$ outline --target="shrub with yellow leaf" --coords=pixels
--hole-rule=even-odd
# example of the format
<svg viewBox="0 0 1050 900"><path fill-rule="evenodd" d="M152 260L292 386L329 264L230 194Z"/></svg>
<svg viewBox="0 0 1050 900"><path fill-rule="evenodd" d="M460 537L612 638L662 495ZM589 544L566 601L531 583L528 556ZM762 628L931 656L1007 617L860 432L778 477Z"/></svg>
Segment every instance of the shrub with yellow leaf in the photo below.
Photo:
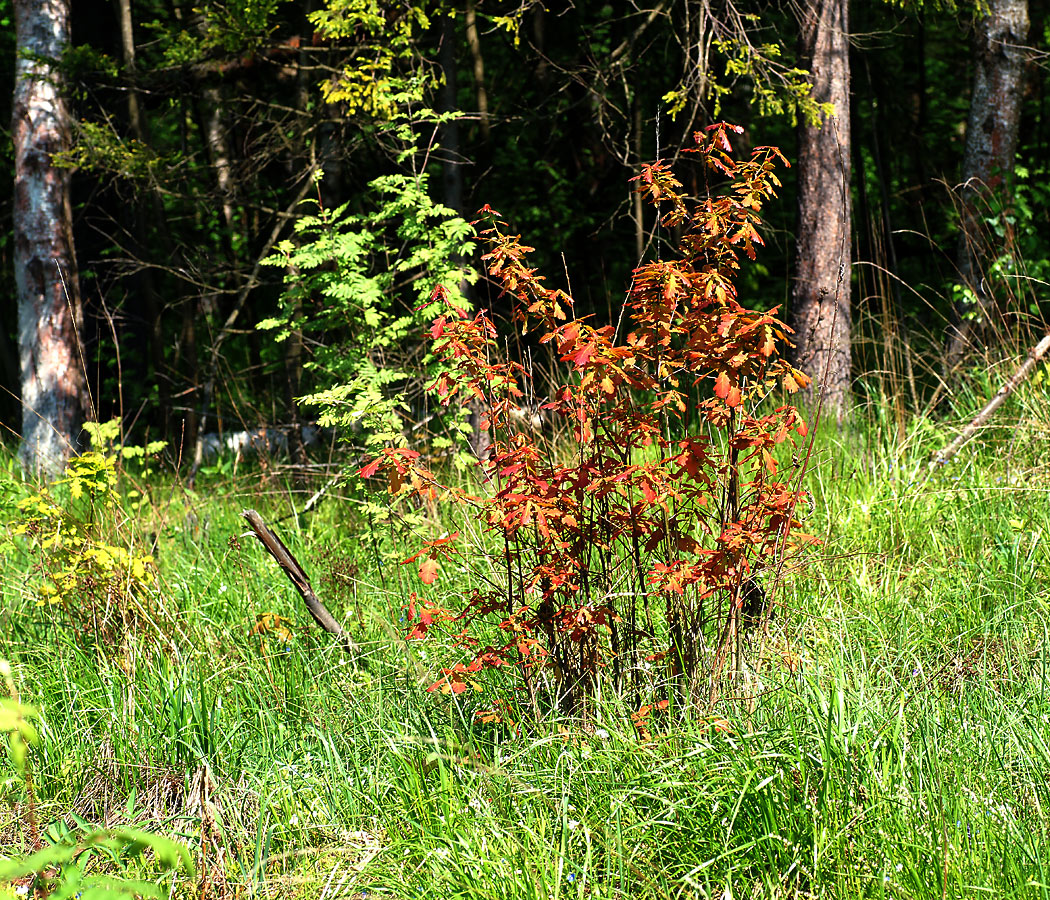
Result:
<svg viewBox="0 0 1050 900"><path fill-rule="evenodd" d="M137 535L121 504L119 460L127 457L122 448L107 447L115 425L108 423L89 429L97 448L71 459L62 478L38 488L14 504L15 519L8 530L8 547L24 551L31 562L25 585L38 606L60 609L73 625L78 639L94 644L117 643L123 633L137 621L154 618L147 612L157 588L156 562Z"/></svg>

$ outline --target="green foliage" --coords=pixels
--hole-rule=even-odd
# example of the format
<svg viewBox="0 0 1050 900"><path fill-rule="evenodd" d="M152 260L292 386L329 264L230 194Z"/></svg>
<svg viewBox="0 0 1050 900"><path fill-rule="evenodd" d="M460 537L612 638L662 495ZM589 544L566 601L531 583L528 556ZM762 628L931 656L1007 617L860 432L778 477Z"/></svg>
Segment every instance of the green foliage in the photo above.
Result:
<svg viewBox="0 0 1050 900"><path fill-rule="evenodd" d="M1001 249L988 270L1000 293L1007 296L1029 295L1032 299L1021 305L1024 312L1040 316L1039 298L1044 298L1043 286L1050 278L1050 245L1046 225L1046 211L1050 206L1050 168L1041 164L1033 170L1019 164L1015 169L1011 197L993 196L993 206L984 223L989 232L990 246ZM1048 308L1044 299L1042 308Z"/></svg>
<svg viewBox="0 0 1050 900"><path fill-rule="evenodd" d="M1046 469L1047 384L1044 366L1004 406L1000 420L923 487L908 482L946 435L937 418L817 436L812 527L830 546L803 574L786 570L774 619L753 663L748 702L725 701L718 720L596 696L586 720L530 714L501 670L477 679L483 690L427 696L462 622L423 645L401 642L398 606L408 599L407 570L387 564L391 538L366 529L349 509L385 510L327 501L287 532L326 601L351 618L371 661L367 673L352 672L315 637L291 587L275 587L272 562L237 541L237 512L260 479L214 479L195 497L153 477L138 488L166 493L155 514L167 601L180 634L176 647L115 659L85 651L61 604L37 608L34 588L57 563L33 534L3 542L0 646L36 686L23 706L0 705L0 727L22 723L42 738L39 755L24 733L47 818L146 816L200 848L205 829L180 792L202 758L214 763L227 885L212 896L351 896L507 898L843 897L1047 896L1050 739ZM128 407L156 417L160 398L137 386L170 383L173 405L200 408L198 359L229 314L260 249L289 201L288 180L311 163L325 129L341 156L343 196L361 197L389 143L374 123L427 87L416 57L383 52L379 21L312 48L263 56L302 28L303 4L193 2L133 4L140 62L135 82L112 83L120 65L104 55L83 58L78 114L107 125L85 131L77 238L82 259L112 259L130 271L124 248L142 254L163 299L163 370L148 378L138 285L117 314ZM678 129L652 119L681 62L678 14L657 17L623 57L623 97L603 61L644 24L647 11L570 3L558 11L509 2L478 9L492 127L485 143L469 120L460 127L467 195L489 198L527 233L564 252L581 321L596 327L618 321L604 300L638 261L623 208L625 166L679 140ZM932 15L938 3L855 4L857 147L870 208L857 218L862 235L884 185L901 279L919 290L951 281L939 262L954 242L937 181L955 182L967 96L957 88L970 51L954 17ZM388 370L415 376L413 323L402 340L361 352L364 382L337 348L365 345L419 305L407 270L363 291L375 315L311 289L282 307L276 332L306 331L312 391L353 430L410 382L381 380ZM986 217L996 291L1045 276L1044 97L1038 87L1027 94L1020 157L1030 161L1012 212ZM85 463L78 502L65 482L48 488L101 545L143 549L124 512L89 495L126 494L127 447L116 452L114 487L101 464ZM203 134L197 63L219 88L237 187L229 235ZM777 111L750 76L746 47L718 46L722 108ZM373 280L388 272L386 253L401 248L395 225L349 225L361 269ZM128 199L96 176L101 170L157 182L160 216L133 233ZM242 335L230 337L223 354L252 412L274 408ZM450 607L492 586L493 573L470 558L443 565L439 601ZM130 142L121 149L128 85L141 87L154 157ZM778 256L765 256L770 275L740 296L773 307L790 283ZM902 291L903 316L942 339L933 299ZM994 374L981 372L970 395L950 399L963 422L997 389ZM90 848L63 869L114 872L116 847ZM469 60L459 22L459 107L474 108ZM288 625L264 647L248 629L269 608ZM12 528L28 490L17 476L0 480ZM247 299L239 325L269 314L273 293L264 284ZM328 109L307 89L320 65L332 68ZM421 506L416 521L435 534L462 526ZM0 827L1 854L24 851L23 835ZM788 144L787 117L762 129L770 143ZM366 427L398 437L397 412ZM103 606L74 589L67 611ZM273 503L280 481L269 476L256 501ZM125 290L94 264L110 300ZM351 561L337 570L326 547L345 547ZM790 22L784 18L783 62L790 70ZM558 274L563 263L551 253L536 268ZM474 719L501 700L506 718ZM772 39L755 35L757 52L773 58ZM341 303L350 313L323 323L319 316ZM83 848L90 826L73 837L50 837ZM379 12L387 24L411 15L393 8ZM13 301L4 306L6 331L15 334ZM103 17L91 32L114 45ZM437 42L415 29L416 52ZM345 215L368 216L372 196ZM646 679L670 677L655 659ZM924 6L922 22L896 13ZM658 238L647 258L670 253ZM339 66L352 68L340 95ZM109 241L114 220L129 232ZM875 251L858 255L894 267Z"/></svg>
<svg viewBox="0 0 1050 900"><path fill-rule="evenodd" d="M376 0L328 0L323 8L310 13L308 17L322 36L332 40L355 40L354 50L337 75L322 83L321 90L325 101L334 104L342 104L350 115L360 114L380 119L392 119L401 107L397 95L408 89L416 101L422 98L421 84L413 75L417 32L429 28L429 19L423 7L409 4L396 6ZM409 66L408 77L401 76L397 70L407 62Z"/></svg>
<svg viewBox="0 0 1050 900"><path fill-rule="evenodd" d="M315 374L316 389L301 401L319 409L321 425L334 425L349 431L363 430L367 441L385 442L400 436L399 393L412 381L433 372L434 363L419 363L412 351L436 307L429 300L435 285L441 284L458 297L461 281L473 282L477 275L462 267L472 250L473 229L453 212L430 199L426 176L390 175L374 179L369 186L372 208L364 213L353 213L346 203L331 211L321 207L296 221L296 239L281 242L266 263L287 270L280 314L260 323L258 327L274 331L277 341L286 340L293 331L301 331L320 345L308 366Z"/></svg>
<svg viewBox="0 0 1050 900"><path fill-rule="evenodd" d="M161 171L175 165L175 159L159 157L152 148L133 139L119 137L108 123L81 121L76 124L74 145L67 151L57 154L53 157L55 164L59 167L109 173L119 178L139 182L156 178Z"/></svg>
<svg viewBox="0 0 1050 900"><path fill-rule="evenodd" d="M1050 199L1050 171L1041 166L1032 171L1026 166L1018 165L1008 183L1009 189L988 190L976 195L977 208L972 221L971 252L979 272L979 283L985 296L979 299L972 285L952 277L946 288L956 309L964 310L963 319L978 322L991 309L1015 314L1022 320L1040 321L1050 307L1041 288L1050 278L1050 242L1047 238L1045 210Z"/></svg>
<svg viewBox="0 0 1050 900"><path fill-rule="evenodd" d="M819 103L813 99L809 71L780 62L784 52L781 44L774 42L754 43L748 32L742 30L735 34L727 33L712 40L712 47L722 62L722 75L717 77L712 71L704 72L701 78L701 101L711 100L711 118L718 119L722 114L722 105L740 80L746 80L750 89L750 105L762 116L778 117L787 115L793 125L800 116L809 124L818 125L830 115L848 115L848 110L836 111L831 103ZM694 98L688 85L694 77L691 72L680 86L666 93L662 98L672 118L676 118ZM743 19L757 30L761 25L758 15L748 15Z"/></svg>
<svg viewBox="0 0 1050 900"><path fill-rule="evenodd" d="M32 748L41 806L54 819L85 814L89 784L99 786L91 816L148 815L196 852L199 822L178 817L181 807L148 808L169 786L179 800L186 765L197 766L191 716L174 703L222 706L211 733L222 746L212 799L222 813L223 845L226 896L341 897L508 900L738 897L939 900L943 896L1045 897L1050 797L1050 641L1044 629L1050 594L1050 508L1039 440L1017 440L1015 428L982 430L979 451L959 458L921 486L909 483L946 436L937 419L916 420L901 437L894 422L858 417L850 430L817 434L810 524L831 543L803 572L787 572L779 599L783 606L753 664L760 685L752 703L726 700L717 717L638 707L631 698L596 697L586 723L551 711L521 725L474 720L474 713L500 699L520 722L523 696L500 677L480 678L484 689L436 697L422 689L437 674L438 634L424 646L397 639L398 568L372 560L370 532L352 525L346 505L328 501L287 538L325 599L360 611L359 636L371 663L364 676L308 636L297 595L275 584L273 563L253 545L230 546L243 504L273 502L272 482L220 481L196 498L177 491L162 523L165 577L186 641L167 670L161 653L143 654L129 673L103 665L18 605L23 569L5 561L0 643L35 688L30 704L45 712L42 753ZM262 608L292 619L292 641L260 656L258 634L247 633ZM1045 433L1049 397L1044 384L1004 410ZM443 571L447 596L466 596L479 585L468 569L449 566ZM323 548L349 553L350 577ZM109 857L96 856L89 872L114 871ZM0 853L23 853L16 833ZM174 897L194 891L180 878ZM202 522L191 529L187 508Z"/></svg>
<svg viewBox="0 0 1050 900"><path fill-rule="evenodd" d="M289 7L289 0L206 0L194 7L193 31L183 28L173 29L170 24L157 19L143 23L144 28L153 33L159 44L161 64L167 66L181 66L200 62L216 56L244 56L257 52L270 43L279 23L278 15L283 7Z"/></svg>
<svg viewBox="0 0 1050 900"><path fill-rule="evenodd" d="M39 714L34 707L20 703L17 698L11 667L7 660L0 659L0 675L3 679L10 698L0 698L0 733L5 733L8 737L9 757L16 772L20 776L24 777L29 745L39 740L37 731L30 719L39 719Z"/></svg>
<svg viewBox="0 0 1050 900"><path fill-rule="evenodd" d="M188 851L184 845L165 837L134 829L120 828L94 832L75 842L53 844L24 858L0 861L0 882L31 881L40 895L56 900L118 900L149 896L163 900L169 891L155 884L118 875L87 874L88 865L92 860L101 859L114 866L126 867L129 862L140 859L148 850L161 871L180 870L192 878L195 870Z"/></svg>
<svg viewBox="0 0 1050 900"><path fill-rule="evenodd" d="M75 92L79 83L89 78L115 79L119 76L120 68L116 60L107 53L87 45L78 45L66 48L63 52L61 60L61 70L68 80L74 84Z"/></svg>
<svg viewBox="0 0 1050 900"><path fill-rule="evenodd" d="M101 611L126 610L129 605L141 604L154 589L156 578L154 560L118 523L121 515L120 460L146 460L165 446L159 441L145 447L111 446L121 427L117 421L106 423L90 423L85 426L97 448L73 458L68 463L64 476L16 501L7 503L7 514L12 516L8 551L21 547L33 561L33 576L27 581L40 606L57 605L80 625L97 624ZM131 499L134 503L139 497L137 490Z"/></svg>
<svg viewBox="0 0 1050 900"><path fill-rule="evenodd" d="M45 896L54 900L100 900L106 898L164 897L166 893L153 884L110 875L87 875L87 865L92 858L101 856L114 866L122 867L149 850L161 870L181 870L192 878L194 870L187 848L171 839L137 830L123 828L90 833L80 841L58 841L23 858L0 859L0 886L16 881L33 887L35 896ZM11 667L7 661L0 659L0 671L12 699L0 699L0 732L7 735L10 759L17 774L29 786L28 754L30 745L39 744L39 734L29 720L41 718L34 707L17 702ZM30 790L28 816L35 819L34 799ZM35 825L30 829L35 835Z"/></svg>

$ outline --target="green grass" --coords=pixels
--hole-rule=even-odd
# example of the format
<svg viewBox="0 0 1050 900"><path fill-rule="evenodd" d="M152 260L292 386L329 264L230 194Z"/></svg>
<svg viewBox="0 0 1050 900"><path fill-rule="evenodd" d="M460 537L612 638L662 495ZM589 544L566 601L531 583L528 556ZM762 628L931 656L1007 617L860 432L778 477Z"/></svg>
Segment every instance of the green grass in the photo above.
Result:
<svg viewBox="0 0 1050 900"><path fill-rule="evenodd" d="M238 518L248 504L275 518L289 509L285 489L220 478L191 492L154 479L151 502L120 535L156 535L161 581L152 605L128 638L95 647L74 632L61 609L37 607L27 588L28 554L4 555L0 656L11 661L23 700L41 710L41 742L31 755L40 818L52 839L101 825L130 824L187 841L212 896L450 898L1050 897L1050 477L1045 470L1046 440L1020 399L1013 410L1027 432L992 430L923 482L927 451L948 441L931 422L917 422L903 440L877 419L844 435L820 435L809 485L815 500L807 525L826 541L806 569L786 579L768 642L751 648L752 699L725 700L712 717L669 710L640 735L625 704L605 692L585 726L548 712L515 725L478 723L473 714L495 696L515 699L510 683L492 675L482 692L436 696L423 689L450 658L440 642L408 645L400 641L402 606L414 580L389 559L410 553L404 540L371 534L348 503L328 499L311 518L279 526L334 612L346 616L370 663L358 668L311 626L295 593ZM10 767L0 770L7 804L0 809L0 854L28 851L23 784ZM262 612L275 612L295 623L290 642L248 634ZM176 894L199 897L199 886L182 884Z"/></svg>

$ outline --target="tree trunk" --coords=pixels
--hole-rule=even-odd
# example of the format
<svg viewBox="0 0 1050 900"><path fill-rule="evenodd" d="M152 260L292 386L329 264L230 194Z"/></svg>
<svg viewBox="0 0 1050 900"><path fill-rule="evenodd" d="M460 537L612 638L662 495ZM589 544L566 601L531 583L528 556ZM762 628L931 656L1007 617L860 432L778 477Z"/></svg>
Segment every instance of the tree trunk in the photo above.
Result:
<svg viewBox="0 0 1050 900"><path fill-rule="evenodd" d="M202 91L204 102L204 113L203 117L204 135L215 176L223 217L228 232L231 237L236 228L234 201L235 187L228 135L223 122L223 112L226 105L220 88L216 85L208 85Z"/></svg>
<svg viewBox="0 0 1050 900"><path fill-rule="evenodd" d="M133 83L127 91L126 99L131 131L136 140L146 144L146 127L141 111L138 87L135 83L137 71L132 12L130 0L118 0L118 13L120 21L122 49L125 67Z"/></svg>
<svg viewBox="0 0 1050 900"><path fill-rule="evenodd" d="M173 433L171 389L171 375L166 365L163 320L164 306L156 286L153 267L145 265L130 279L132 290L141 302L145 327L144 339L153 382L158 388L162 434L172 444L179 440ZM131 136L144 147L150 144L148 122L142 110L137 82L137 68L131 0L117 0L120 23L122 52L125 68L131 80L126 96L128 119ZM149 233L151 225L163 233L162 244L171 248L174 244L167 228L163 204L155 188L138 194L135 201L124 210L129 234L135 235L138 246L137 254L144 260L149 258Z"/></svg>
<svg viewBox="0 0 1050 900"><path fill-rule="evenodd" d="M439 61L444 81L441 93L442 112L454 114L443 123L441 133L442 150L441 155L445 205L460 215L464 215L464 182L458 117L460 114L457 95L457 77L456 54L457 35L455 17L446 14L442 22Z"/></svg>
<svg viewBox="0 0 1050 900"><path fill-rule="evenodd" d="M823 409L841 424L847 412L850 388L850 292L851 250L849 85L850 81L847 0L811 0L801 13L801 41L803 58L808 61L812 72L813 98L819 103L832 103L836 111L819 126L801 120L798 129L798 214L795 273L789 322L794 331L793 364L812 378L811 399L822 397Z"/></svg>
<svg viewBox="0 0 1050 900"><path fill-rule="evenodd" d="M994 302L985 289L981 260L986 241L982 236L981 219L991 205L998 206L995 195L1008 193L1013 170L1021 112L1026 49L1029 21L1027 0L989 0L989 14L976 24L973 43L974 76L967 127L960 195L961 230L957 253L960 282L971 291L955 304L953 326L950 330L947 359L949 369L956 365L975 341L983 341L995 315Z"/></svg>
<svg viewBox="0 0 1050 900"><path fill-rule="evenodd" d="M477 24L474 0L466 0L465 15L465 24L467 41L471 54L478 112L481 129L482 140L488 142L490 135L490 122L488 108L488 101L483 58Z"/></svg>
<svg viewBox="0 0 1050 900"><path fill-rule="evenodd" d="M77 346L77 332L81 305L73 241L70 195L70 170L53 165L53 155L69 149L71 141L69 114L62 92L64 82L55 62L69 43L70 0L14 0L17 50L12 125L15 162L14 210L14 263L19 312L19 339L23 417L21 459L30 472L57 475L72 452L76 437L87 416L87 388Z"/></svg>

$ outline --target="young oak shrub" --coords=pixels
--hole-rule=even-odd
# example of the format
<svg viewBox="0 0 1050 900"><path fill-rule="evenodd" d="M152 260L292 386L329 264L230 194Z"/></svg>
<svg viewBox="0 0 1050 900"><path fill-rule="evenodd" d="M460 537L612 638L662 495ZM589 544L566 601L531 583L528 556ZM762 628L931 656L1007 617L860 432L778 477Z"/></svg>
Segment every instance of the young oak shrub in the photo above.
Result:
<svg viewBox="0 0 1050 900"><path fill-rule="evenodd" d="M483 210L488 274L515 300L515 321L552 347L568 372L542 409L572 427L574 452L560 452L539 434L515 428L530 373L513 361L499 361L496 328L483 310L472 317L450 302L440 285L433 292L446 306L429 329L434 351L448 366L432 386L441 403L482 403L493 444L480 461L485 489L477 494L442 483L415 450L392 446L358 472L365 479L384 473L390 494L413 494L429 503L459 507L476 519L498 549L488 570L461 608L446 608L438 579L445 564L476 565L478 553L465 554L458 532L428 540L407 562L418 562L423 589L408 602L409 639L423 639L438 625L450 630L470 656L445 669L430 689L461 693L483 669L514 666L535 706L549 687L565 710L579 710L602 672L637 698L664 689L653 673L667 672L687 703L714 703L723 674L740 670L741 632L771 614L759 580L779 572L796 518L801 466L796 459L785 470L773 451L808 432L796 408L763 403L772 394L804 387L807 378L776 355L788 329L774 314L748 310L738 301L734 280L743 256L754 260L761 206L779 184L774 165L786 161L776 148L757 147L745 161L733 158L729 135L741 128L720 123L696 134L694 149L710 173L730 179L729 188L694 202L662 162L644 166L635 188L656 207L663 226L681 233L678 258L649 262L636 269L626 299L629 327L597 327L575 317L572 297L547 286L526 263L529 250L490 209Z"/></svg>

